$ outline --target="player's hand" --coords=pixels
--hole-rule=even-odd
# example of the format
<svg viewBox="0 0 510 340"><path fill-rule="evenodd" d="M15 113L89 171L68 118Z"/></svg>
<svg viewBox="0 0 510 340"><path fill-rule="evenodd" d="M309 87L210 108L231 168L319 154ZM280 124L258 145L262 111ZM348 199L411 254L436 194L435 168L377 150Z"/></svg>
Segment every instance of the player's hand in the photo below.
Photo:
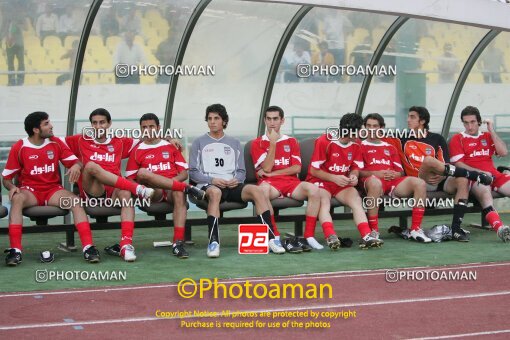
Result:
<svg viewBox="0 0 510 340"><path fill-rule="evenodd" d="M271 173L267 173L262 169L261 169L257 171L257 176L260 177L271 177Z"/></svg>
<svg viewBox="0 0 510 340"><path fill-rule="evenodd" d="M9 200L13 201L12 200L13 196L16 194L20 193L20 189L18 187L14 187L9 190Z"/></svg>
<svg viewBox="0 0 510 340"><path fill-rule="evenodd" d="M280 135L274 130L276 129L269 129L269 132L268 137L270 141L270 142L275 143L280 137Z"/></svg>
<svg viewBox="0 0 510 340"><path fill-rule="evenodd" d="M489 132L493 132L494 130L494 125L492 120L490 119L486 119L481 123L485 123L487 126L487 128Z"/></svg>
<svg viewBox="0 0 510 340"><path fill-rule="evenodd" d="M228 181L219 178L215 178L212 180L212 184L220 188L226 188L228 184Z"/></svg>
<svg viewBox="0 0 510 340"><path fill-rule="evenodd" d="M167 141L177 148L180 152L181 151L183 150L183 146L181 142L177 139L169 139L171 138L167 139Z"/></svg>
<svg viewBox="0 0 510 340"><path fill-rule="evenodd" d="M343 175L336 175L334 183L335 183L340 186L345 187L343 186L348 186L350 183L350 179L347 177Z"/></svg>
<svg viewBox="0 0 510 340"><path fill-rule="evenodd" d="M80 176L81 172L81 166L78 164L74 164L73 166L69 168L65 174L65 176L69 176L69 183L76 183L78 180Z"/></svg>
<svg viewBox="0 0 510 340"><path fill-rule="evenodd" d="M235 178L232 179L226 182L228 183L227 186L229 188L233 188L237 187L239 183L237 179Z"/></svg>
<svg viewBox="0 0 510 340"><path fill-rule="evenodd" d="M352 186L356 186L358 183L358 177L354 175L351 175L349 178L349 184Z"/></svg>

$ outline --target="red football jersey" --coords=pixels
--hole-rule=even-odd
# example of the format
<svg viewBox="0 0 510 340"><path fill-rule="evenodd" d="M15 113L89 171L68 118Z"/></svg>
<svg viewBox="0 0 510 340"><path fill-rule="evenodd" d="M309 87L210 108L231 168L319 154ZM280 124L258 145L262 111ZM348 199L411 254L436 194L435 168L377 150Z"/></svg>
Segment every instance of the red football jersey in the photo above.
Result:
<svg viewBox="0 0 510 340"><path fill-rule="evenodd" d="M19 181L18 186L28 186L36 190L47 190L53 186L62 184L59 169L59 160L67 169L79 161L72 152L60 139L53 137L45 139L43 144L38 146L31 143L27 137L16 142L11 148L5 168L1 175L6 179L12 179L19 174Z"/></svg>
<svg viewBox="0 0 510 340"><path fill-rule="evenodd" d="M338 141L330 141L325 134L316 139L308 173L306 180L311 182L324 181L311 175L310 170L311 167L333 174L346 176L353 170L358 170L364 168L363 158L360 144L350 142L347 144L343 144Z"/></svg>
<svg viewBox="0 0 510 340"><path fill-rule="evenodd" d="M489 132L480 133L476 136L472 136L462 132L453 136L449 143L450 153L450 158L453 163L461 161L467 165L481 170L490 172L495 175L499 175L499 172L495 169L492 157L496 152L493 140Z"/></svg>
<svg viewBox="0 0 510 340"><path fill-rule="evenodd" d="M365 140L361 142L361 148L363 157L364 165L364 169L362 170L370 171L393 170L401 173L403 169L397 149L393 146L385 142L376 143L372 143Z"/></svg>
<svg viewBox="0 0 510 340"><path fill-rule="evenodd" d="M122 159L129 157L129 153L138 143L138 141L131 138L116 138L108 139L104 142L100 143L95 140L84 139L82 134L65 137L65 142L71 150L85 166L89 161L92 161L99 165L104 169L116 175L121 176L121 163Z"/></svg>
<svg viewBox="0 0 510 340"><path fill-rule="evenodd" d="M296 165L301 165L301 159L298 141L294 138L283 134L276 143L274 164L271 171L274 171L284 169ZM253 140L251 147L251 154L254 164L255 169L259 170L262 164L266 158L270 143L269 138L265 135ZM289 177L284 175L282 176L275 176L277 177ZM290 177L297 177L297 174Z"/></svg>
<svg viewBox="0 0 510 340"><path fill-rule="evenodd" d="M161 140L159 143L152 145L141 143L130 153L129 159L126 168L126 177L133 179L135 179L138 171L140 168L144 168L154 173L168 178L172 178L176 176L181 172L188 169L188 165L180 151L173 145L165 140Z"/></svg>

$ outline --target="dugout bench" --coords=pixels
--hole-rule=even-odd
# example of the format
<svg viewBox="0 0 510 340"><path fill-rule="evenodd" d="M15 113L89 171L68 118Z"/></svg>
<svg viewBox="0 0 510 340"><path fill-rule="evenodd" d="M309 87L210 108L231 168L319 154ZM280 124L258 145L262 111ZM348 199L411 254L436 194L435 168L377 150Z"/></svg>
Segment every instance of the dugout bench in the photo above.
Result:
<svg viewBox="0 0 510 340"><path fill-rule="evenodd" d="M23 226L23 233L58 232L66 232L66 241L62 246L68 250L75 250L75 226L71 222L55 225L48 225L49 218L69 215L69 211L54 207L33 207L22 210L24 215L36 223L32 226ZM302 235L305 218L304 210L299 214L281 215L280 211L287 208L302 207L305 202L286 197L271 200L275 214L276 222L294 222L294 235ZM173 205L166 202L152 204L148 207L139 208L155 219L135 222L135 228L170 227L174 222L166 217L173 212ZM86 212L95 222L91 221L92 230L120 229L120 222L109 222L107 218L120 215L120 208L92 207L86 207ZM220 206L221 225L234 224L261 223L254 211L252 216L232 217L224 217L225 212L247 208L247 203L223 202ZM298 178L305 180L314 146L315 138L305 139L300 144L302 168ZM399 218L399 226L407 228L408 224L408 218L412 216L412 209L385 211L382 206L379 213L379 218ZM251 156L251 141L245 145L244 152L247 184L256 184L255 171ZM331 213L333 220L352 220L352 213L333 197L331 203ZM188 218L185 227L185 239L187 244L192 244L192 226L207 226L207 220L204 212L204 218ZM426 208L425 216L453 215L453 208ZM482 211L476 200L470 199L473 204L466 209L466 213L477 213ZM428 192L428 198L453 198L453 196L443 192ZM203 201L198 201L190 195L189 200L202 210L207 210L207 203ZM7 216L7 209L1 205L1 194L0 196L0 218ZM494 199L503 198L500 194L492 192ZM8 234L8 228L0 228L0 233ZM481 215L481 226L487 225L485 219ZM510 168L498 167L499 171L510 171ZM335 212L336 208L344 208L344 212Z"/></svg>

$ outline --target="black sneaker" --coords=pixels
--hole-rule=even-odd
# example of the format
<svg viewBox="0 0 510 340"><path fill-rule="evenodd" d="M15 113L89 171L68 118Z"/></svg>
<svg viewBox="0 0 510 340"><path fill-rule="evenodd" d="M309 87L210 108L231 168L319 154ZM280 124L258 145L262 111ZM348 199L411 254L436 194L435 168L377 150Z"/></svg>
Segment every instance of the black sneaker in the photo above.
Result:
<svg viewBox="0 0 510 340"><path fill-rule="evenodd" d="M174 243L172 251L172 254L178 258L183 259L187 259L189 256L188 252L185 250L184 246L183 241L178 241Z"/></svg>
<svg viewBox="0 0 510 340"><path fill-rule="evenodd" d="M302 253L303 251L303 249L295 243L293 238L287 238L284 240L282 245L286 252L298 254L296 253Z"/></svg>
<svg viewBox="0 0 510 340"><path fill-rule="evenodd" d="M463 242L469 242L469 235L462 229L458 229L460 230L452 231L452 239L456 241Z"/></svg>
<svg viewBox="0 0 510 340"><path fill-rule="evenodd" d="M85 260L91 263L96 263L100 262L100 255L98 251L95 246L90 246L83 254Z"/></svg>
<svg viewBox="0 0 510 340"><path fill-rule="evenodd" d="M4 253L7 253L6 259L5 259L7 267L8 266L16 266L22 262L22 256L21 252L16 251L14 248L10 248L5 250Z"/></svg>
<svg viewBox="0 0 510 340"><path fill-rule="evenodd" d="M104 249L107 254L114 256L120 256L121 249L119 244L114 244L114 245L106 247Z"/></svg>
<svg viewBox="0 0 510 340"><path fill-rule="evenodd" d="M188 186L184 192L194 197L198 200L204 200L206 195L205 191L202 190L194 186Z"/></svg>
<svg viewBox="0 0 510 340"><path fill-rule="evenodd" d="M295 241L297 246L301 247L303 252L310 252L313 248L309 245L307 240L303 237L296 237Z"/></svg>

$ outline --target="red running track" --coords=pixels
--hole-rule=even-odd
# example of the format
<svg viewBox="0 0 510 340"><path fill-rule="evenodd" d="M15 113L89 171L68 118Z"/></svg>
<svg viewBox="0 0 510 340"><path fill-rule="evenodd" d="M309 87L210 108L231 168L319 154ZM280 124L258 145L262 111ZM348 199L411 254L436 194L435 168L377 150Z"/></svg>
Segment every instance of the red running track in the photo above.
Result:
<svg viewBox="0 0 510 340"><path fill-rule="evenodd" d="M119 287L99 289L13 293L0 295L0 303L4 306L0 326L0 337L5 338L35 338L68 339L72 337L103 339L114 339L167 338L182 334L188 339L224 339L230 337L252 339L268 336L289 336L309 339L315 335L356 338L417 338L490 337L505 339L510 338L510 262L470 264L432 268L403 268L401 272L414 272L418 278L417 270L436 270L444 272L476 273L476 280L439 281L427 280L404 280L393 283L385 282L386 270L343 272L285 277L249 278L219 281L228 286L235 283L244 284L248 279L253 285L264 284L271 290L270 284L330 284L333 288L333 298L319 299L214 299L209 291L203 299L197 298L185 299L179 296L176 284ZM261 317L251 318L201 317L193 315L194 311L220 312L225 310L236 312L248 311L263 312L291 312L298 311L319 313L318 319L289 317L265 318ZM198 323L251 322L265 322L265 328L193 328L184 326ZM322 312L356 312L356 317L329 319ZM177 314L169 318L159 318L155 315L157 310L168 312L190 312L182 318ZM326 323L326 328L303 328L309 321ZM283 328L283 323L289 320L304 323L294 328ZM279 322L279 328L268 328L268 323Z"/></svg>

